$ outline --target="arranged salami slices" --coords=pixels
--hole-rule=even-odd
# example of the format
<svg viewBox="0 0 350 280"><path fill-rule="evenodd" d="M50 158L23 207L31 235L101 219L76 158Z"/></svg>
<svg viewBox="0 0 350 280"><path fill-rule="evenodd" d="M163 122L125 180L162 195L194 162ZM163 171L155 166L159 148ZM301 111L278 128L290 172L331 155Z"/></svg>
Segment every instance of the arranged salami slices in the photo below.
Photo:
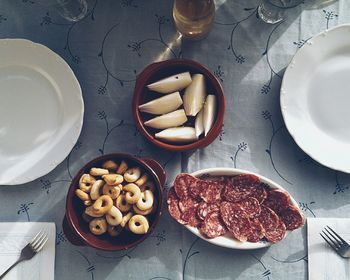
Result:
<svg viewBox="0 0 350 280"><path fill-rule="evenodd" d="M205 202L210 203L217 203L221 201L222 199L222 193L224 186L222 182L210 181L202 181L202 180L198 182L198 185L200 185L202 189L200 196Z"/></svg>
<svg viewBox="0 0 350 280"><path fill-rule="evenodd" d="M282 221L285 225L287 230L292 230L296 229L300 227L304 224L304 216L300 213L299 209L294 206L290 206L290 207L286 209L282 212L280 213L280 217Z"/></svg>
<svg viewBox="0 0 350 280"><path fill-rule="evenodd" d="M196 184L197 180L198 179L188 174L182 173L184 174L179 174L176 178L174 184L174 188L177 195L182 200L187 198L188 196L189 198L189 189L192 188L191 186Z"/></svg>
<svg viewBox="0 0 350 280"><path fill-rule="evenodd" d="M186 222L181 219L182 212L180 211L179 204L179 199L176 194L174 188L171 188L168 193L167 203L168 205L168 210L171 216L177 221L181 224L186 224Z"/></svg>
<svg viewBox="0 0 350 280"><path fill-rule="evenodd" d="M275 243L283 239L285 235L286 231L286 227L285 226L277 214L271 209L267 207L262 205L261 208L261 213L259 217L258 218L261 224L264 229L264 234L267 240L273 243Z"/></svg>
<svg viewBox="0 0 350 280"><path fill-rule="evenodd" d="M248 197L253 197L257 199L261 203L267 197L266 191L263 184L261 184L258 177L250 174L244 174L233 177L232 178L225 187L223 195L224 199L231 202L238 202Z"/></svg>
<svg viewBox="0 0 350 280"><path fill-rule="evenodd" d="M262 240L275 243L283 239L287 230L294 230L304 225L304 216L300 211L292 202L290 195L285 191L270 188L267 184L261 182L257 176L249 174L244 174L236 176L207 176L199 178L194 177L188 174L182 173L177 176L175 180L174 185L169 191L167 201L169 213L179 223L198 228L202 235L208 238L215 238L230 232L233 237L242 242L258 242Z"/></svg>
<svg viewBox="0 0 350 280"><path fill-rule="evenodd" d="M207 215L212 212L219 212L220 208L220 204L215 203L213 204L209 204L205 202L201 202L198 206L197 210L197 214L200 219L203 220L204 220Z"/></svg>
<svg viewBox="0 0 350 280"><path fill-rule="evenodd" d="M205 217L204 221L201 225L200 228L200 232L205 236L208 238L214 238L225 234L227 231L226 227L221 218L219 212L211 212Z"/></svg>
<svg viewBox="0 0 350 280"><path fill-rule="evenodd" d="M262 203L265 205L276 212L276 213L280 213L288 208L292 204L290 196L287 192L281 190L273 189L275 190L270 190L268 191L268 195L264 202Z"/></svg>

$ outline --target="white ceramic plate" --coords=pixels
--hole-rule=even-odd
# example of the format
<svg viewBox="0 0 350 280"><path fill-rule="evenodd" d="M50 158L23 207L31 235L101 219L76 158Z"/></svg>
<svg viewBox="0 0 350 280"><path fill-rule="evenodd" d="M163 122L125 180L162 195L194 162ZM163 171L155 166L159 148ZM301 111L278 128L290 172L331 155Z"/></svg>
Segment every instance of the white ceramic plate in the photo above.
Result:
<svg viewBox="0 0 350 280"><path fill-rule="evenodd" d="M211 239L206 238L201 234L197 228L186 225L184 226L194 234L206 241L215 245L228 248L244 250L249 250L263 248L273 245L274 244L266 241L260 241L255 243L249 242L241 242L235 239L232 234L228 233L222 236ZM267 184L272 188L280 189L286 191L286 190L279 185L272 181L258 174L243 170L232 168L210 168L197 171L191 174L192 176L199 177L204 175L219 176L234 176L242 174L252 174L259 177L260 181ZM292 198L291 199L293 204L299 209L297 202ZM291 231L287 231L285 237L289 232Z"/></svg>
<svg viewBox="0 0 350 280"><path fill-rule="evenodd" d="M290 133L298 145L313 159L328 167L345 172L350 173L350 120L349 116L350 94L350 25L341 25L323 32L310 39L295 55L285 72L281 88L281 108L284 120Z"/></svg>
<svg viewBox="0 0 350 280"><path fill-rule="evenodd" d="M2 39L0 43L0 171L0 185L9 185L22 184L36 179L48 173L64 160L74 146L80 134L82 128L84 107L80 86L72 70L63 59L45 46L21 39Z"/></svg>

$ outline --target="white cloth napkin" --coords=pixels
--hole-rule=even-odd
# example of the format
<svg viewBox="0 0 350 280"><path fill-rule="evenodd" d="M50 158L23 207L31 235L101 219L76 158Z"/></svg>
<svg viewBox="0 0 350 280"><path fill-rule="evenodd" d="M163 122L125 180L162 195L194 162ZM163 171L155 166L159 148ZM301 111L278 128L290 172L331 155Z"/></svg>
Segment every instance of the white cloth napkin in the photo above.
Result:
<svg viewBox="0 0 350 280"><path fill-rule="evenodd" d="M328 225L344 239L350 244L350 219L332 218L307 218L308 242L308 254L309 280L350 280L350 259L341 258L322 238L319 233Z"/></svg>
<svg viewBox="0 0 350 280"><path fill-rule="evenodd" d="M56 229L54 223L0 223L0 275L17 260L23 247L27 245L38 232L42 229L48 234L49 239L41 252L40 252L29 261L25 261L19 264L8 273L5 280L53 280L54 278L55 252L55 247Z"/></svg>

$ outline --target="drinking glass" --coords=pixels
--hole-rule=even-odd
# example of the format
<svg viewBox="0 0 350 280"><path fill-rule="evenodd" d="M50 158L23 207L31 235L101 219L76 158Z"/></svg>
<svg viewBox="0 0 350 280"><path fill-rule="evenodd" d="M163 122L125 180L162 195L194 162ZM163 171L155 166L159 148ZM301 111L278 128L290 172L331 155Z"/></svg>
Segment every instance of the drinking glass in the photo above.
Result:
<svg viewBox="0 0 350 280"><path fill-rule="evenodd" d="M286 10L297 7L297 6L303 2L303 0L262 0L258 8L258 14L259 16L263 21L267 23L274 24L279 22L283 20Z"/></svg>
<svg viewBox="0 0 350 280"><path fill-rule="evenodd" d="M40 5L48 7L53 8L64 18L69 21L75 22L80 20L86 16L87 12L88 5L86 0L39 0L35 1Z"/></svg>
<svg viewBox="0 0 350 280"><path fill-rule="evenodd" d="M173 8L173 16L177 30L181 33L184 38L198 40L204 38L209 32L212 27L214 21L215 13L215 5L214 0L175 0Z"/></svg>

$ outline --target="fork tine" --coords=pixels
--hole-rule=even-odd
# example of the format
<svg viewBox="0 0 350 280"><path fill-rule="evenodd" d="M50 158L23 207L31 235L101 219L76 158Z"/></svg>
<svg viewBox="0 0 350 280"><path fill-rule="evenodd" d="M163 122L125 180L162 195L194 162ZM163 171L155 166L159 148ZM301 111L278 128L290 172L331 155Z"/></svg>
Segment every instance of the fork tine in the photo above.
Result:
<svg viewBox="0 0 350 280"><path fill-rule="evenodd" d="M340 236L330 227L327 225L327 228L325 228L328 232L328 228L331 232L328 233L332 234L333 233L341 242L347 244L347 242Z"/></svg>
<svg viewBox="0 0 350 280"><path fill-rule="evenodd" d="M41 243L42 244L39 244L37 248L35 250L37 253L41 251L47 242L48 241L48 237L46 235L44 239Z"/></svg>
<svg viewBox="0 0 350 280"><path fill-rule="evenodd" d="M42 234L43 230L41 229L34 237L30 242L31 245L35 240L37 240L38 236Z"/></svg>
<svg viewBox="0 0 350 280"><path fill-rule="evenodd" d="M338 240L334 240L327 232L323 230L322 232L334 246L338 249L340 246L340 244L336 241Z"/></svg>
<svg viewBox="0 0 350 280"><path fill-rule="evenodd" d="M38 249L44 241L47 236L47 235L45 232L40 239L35 245L34 247L33 245L33 249L36 251L38 251Z"/></svg>
<svg viewBox="0 0 350 280"><path fill-rule="evenodd" d="M43 231L40 236L33 242L31 244L32 248L35 248L42 240L46 235Z"/></svg>
<svg viewBox="0 0 350 280"><path fill-rule="evenodd" d="M330 247L336 251L338 250L332 243L328 241L328 239L324 236L321 234L323 233L319 233L320 235L326 242Z"/></svg>

